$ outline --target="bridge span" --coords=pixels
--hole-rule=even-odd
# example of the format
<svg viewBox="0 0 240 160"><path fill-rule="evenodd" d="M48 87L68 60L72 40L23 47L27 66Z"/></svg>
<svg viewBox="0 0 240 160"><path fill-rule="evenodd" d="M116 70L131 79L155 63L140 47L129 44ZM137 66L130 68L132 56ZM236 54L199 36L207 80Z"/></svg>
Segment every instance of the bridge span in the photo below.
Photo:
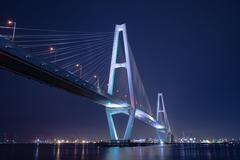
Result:
<svg viewBox="0 0 240 160"><path fill-rule="evenodd" d="M52 63L46 61L36 56L29 51L17 45L13 42L3 37L0 37L0 68L37 81L41 83L44 83L50 86L56 87L72 93L79 96L86 98L100 105L105 107L108 119L110 134L112 140L118 140L119 138L117 135L112 117L112 115L120 113L126 114L142 121L158 130L158 132L167 133L168 128L160 123L159 121L140 109L132 103L130 104L127 102L113 96L111 92L103 93L100 88L74 75ZM116 39L121 31L126 35L125 25L117 25L115 32L114 43L118 43ZM131 133L131 129L134 121L130 119L123 139L130 139ZM118 67L115 68L111 68L112 71L119 67L127 65L127 61L126 64L118 64Z"/></svg>

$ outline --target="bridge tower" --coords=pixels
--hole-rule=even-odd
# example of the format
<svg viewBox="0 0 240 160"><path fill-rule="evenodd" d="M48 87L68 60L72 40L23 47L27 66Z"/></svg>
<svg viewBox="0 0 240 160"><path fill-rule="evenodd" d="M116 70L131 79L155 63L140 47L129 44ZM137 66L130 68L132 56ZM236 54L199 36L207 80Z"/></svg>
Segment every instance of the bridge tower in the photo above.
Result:
<svg viewBox="0 0 240 160"><path fill-rule="evenodd" d="M156 118L159 123L165 127L164 129L157 129L157 135L160 142L167 142L169 143L173 141L173 137L170 126L167 115L166 111L163 97L163 93L158 93L157 104L157 109Z"/></svg>
<svg viewBox="0 0 240 160"><path fill-rule="evenodd" d="M129 117L124 135L123 140L129 140L131 137L132 130L135 116L136 109L135 108L135 103L133 88L133 83L131 69L130 61L129 48L127 34L126 26L127 25L124 24L120 25L116 25L115 28L114 38L113 45L111 62L109 78L108 87L108 94L112 95L113 93L114 83L115 73L116 69L123 68L127 69L127 76L128 86L130 97L130 104L132 105L127 108L122 108L120 107L116 108L112 108L106 107L106 113L109 127L110 135L111 140L119 140L119 138L116 132L115 125L113 119L113 115L119 114L120 113L124 113L129 115ZM125 58L125 62L121 63L118 63L117 60L119 38L121 32L123 36L123 41Z"/></svg>

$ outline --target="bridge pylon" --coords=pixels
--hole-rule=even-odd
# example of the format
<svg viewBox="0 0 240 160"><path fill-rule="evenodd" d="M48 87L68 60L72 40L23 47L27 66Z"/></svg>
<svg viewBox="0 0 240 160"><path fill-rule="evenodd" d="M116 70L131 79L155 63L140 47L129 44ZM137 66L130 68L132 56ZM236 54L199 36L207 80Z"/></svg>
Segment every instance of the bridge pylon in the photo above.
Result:
<svg viewBox="0 0 240 160"><path fill-rule="evenodd" d="M164 142L171 143L173 141L173 137L170 125L168 119L165 106L163 97L163 93L158 93L157 104L157 110L156 119L160 124L164 126L164 129L157 129L157 136L160 142Z"/></svg>
<svg viewBox="0 0 240 160"><path fill-rule="evenodd" d="M135 103L133 88L133 84L131 68L130 61L129 48L127 34L126 25L124 24L120 25L116 25L115 28L114 38L113 45L111 62L109 78L108 85L108 94L113 95L114 81L116 69L120 68L124 68L127 70L127 74L128 88L130 96L130 106L127 108L116 107L114 108L106 107L106 111L109 128L111 141L112 140L119 140L119 138L116 131L113 119L113 115L121 113L124 113L129 115L129 117L126 129L124 135L123 140L129 140L131 137L132 130L135 116L136 109L135 108ZM123 41L125 58L125 62L121 63L117 63L118 48L120 32L123 36Z"/></svg>

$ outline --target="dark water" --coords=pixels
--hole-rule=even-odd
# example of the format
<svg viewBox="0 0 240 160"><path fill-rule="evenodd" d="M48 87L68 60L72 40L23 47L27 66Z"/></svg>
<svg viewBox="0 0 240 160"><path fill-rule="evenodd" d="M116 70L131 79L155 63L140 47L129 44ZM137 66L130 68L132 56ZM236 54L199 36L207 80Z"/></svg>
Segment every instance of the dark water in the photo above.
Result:
<svg viewBox="0 0 240 160"><path fill-rule="evenodd" d="M1 144L0 147L0 160L86 160L84 159L91 160L240 160L240 144L224 144L206 145L202 144L182 145L181 144L175 145L170 145L160 146L158 145L142 147L126 147L122 148L116 147L97 147L96 145L68 144L60 145L42 144L38 145L34 144L18 144L6 145Z"/></svg>

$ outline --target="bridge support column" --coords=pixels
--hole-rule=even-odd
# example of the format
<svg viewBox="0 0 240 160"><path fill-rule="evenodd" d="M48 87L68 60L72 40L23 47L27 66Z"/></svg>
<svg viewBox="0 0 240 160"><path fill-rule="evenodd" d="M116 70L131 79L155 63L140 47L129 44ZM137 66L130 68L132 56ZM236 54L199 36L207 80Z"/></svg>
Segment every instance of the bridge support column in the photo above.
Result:
<svg viewBox="0 0 240 160"><path fill-rule="evenodd" d="M171 142L173 141L173 137L170 126L167 115L164 102L163 95L162 93L158 93L157 104L157 113L156 118L159 123L165 127L164 129L157 129L157 136L160 142L172 143Z"/></svg>
<svg viewBox="0 0 240 160"><path fill-rule="evenodd" d="M173 134L165 130L157 129L157 137L159 140L159 142L170 143L172 143L174 141L174 137Z"/></svg>
<svg viewBox="0 0 240 160"><path fill-rule="evenodd" d="M116 131L115 125L113 120L113 116L112 118L113 114L112 111L107 108L106 107L106 112L108 124L109 127L110 137L111 140L118 140L118 137Z"/></svg>
<svg viewBox="0 0 240 160"><path fill-rule="evenodd" d="M160 143L163 142L167 142L167 134L165 129L157 129L157 137Z"/></svg>
<svg viewBox="0 0 240 160"><path fill-rule="evenodd" d="M121 24L123 25L116 25L115 29L113 45L111 63L109 77L108 85L108 89L107 93L110 95L113 95L115 76L116 69L122 68L126 69L127 73L128 88L130 101L130 106L127 108L106 108L106 111L108 122L110 132L111 140L118 140L118 138L113 120L112 116L115 114L122 113L129 115L129 117L123 140L129 140L131 137L132 130L134 122L135 114L136 110L135 101L135 97L133 87L133 83L131 67L130 62L130 52L128 40L127 35L126 24ZM123 39L125 62L121 62L121 63L117 61L118 49L120 33L122 33Z"/></svg>
<svg viewBox="0 0 240 160"><path fill-rule="evenodd" d="M128 115L129 115L129 117L126 129L124 135L124 137L120 139L123 140L130 140L135 117L135 111L137 110L130 108L124 108L118 109L106 108L106 112L108 124L109 127L110 137L111 140L119 140L120 138L118 136L115 126L113 118L113 114L114 115L122 113Z"/></svg>
<svg viewBox="0 0 240 160"><path fill-rule="evenodd" d="M133 127L135 116L136 109L131 109L129 115L129 117L126 130L124 136L124 140L129 140L131 137Z"/></svg>
<svg viewBox="0 0 240 160"><path fill-rule="evenodd" d="M164 142L165 140L165 133L162 133L161 130L157 129L156 132L158 141L160 142Z"/></svg>

